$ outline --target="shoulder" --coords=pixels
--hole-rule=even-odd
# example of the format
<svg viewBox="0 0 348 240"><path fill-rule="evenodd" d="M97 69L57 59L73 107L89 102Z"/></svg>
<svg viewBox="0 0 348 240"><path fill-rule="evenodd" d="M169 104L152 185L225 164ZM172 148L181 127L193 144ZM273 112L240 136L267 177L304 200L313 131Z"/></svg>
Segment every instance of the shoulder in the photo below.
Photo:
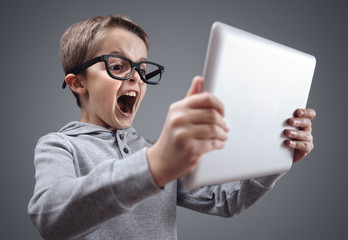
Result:
<svg viewBox="0 0 348 240"><path fill-rule="evenodd" d="M75 122L70 122L64 126L59 130L56 132L52 132L42 136L39 139L36 146L37 149L41 147L56 147L71 148L70 139L66 132L69 128L71 126L77 123Z"/></svg>
<svg viewBox="0 0 348 240"><path fill-rule="evenodd" d="M38 140L35 152L44 150L42 149L51 148L63 148L67 150L71 150L71 144L68 137L65 134L57 132L53 132L43 136Z"/></svg>

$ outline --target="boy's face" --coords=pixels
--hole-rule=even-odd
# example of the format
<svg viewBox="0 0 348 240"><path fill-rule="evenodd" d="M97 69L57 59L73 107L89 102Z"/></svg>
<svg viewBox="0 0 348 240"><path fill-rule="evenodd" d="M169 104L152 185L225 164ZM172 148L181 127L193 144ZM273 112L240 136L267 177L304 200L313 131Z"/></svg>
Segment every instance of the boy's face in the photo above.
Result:
<svg viewBox="0 0 348 240"><path fill-rule="evenodd" d="M86 74L82 77L82 81L86 88L86 94L81 96L82 110L81 121L99 125L112 130L121 129L130 127L134 119L135 115L146 92L146 85L135 70L130 79L124 81L112 79L107 73L104 62L99 62L86 69ZM145 44L139 37L132 33L120 28L107 30L101 43L96 56L104 54L112 54L125 56L135 62L147 59L147 49Z"/></svg>

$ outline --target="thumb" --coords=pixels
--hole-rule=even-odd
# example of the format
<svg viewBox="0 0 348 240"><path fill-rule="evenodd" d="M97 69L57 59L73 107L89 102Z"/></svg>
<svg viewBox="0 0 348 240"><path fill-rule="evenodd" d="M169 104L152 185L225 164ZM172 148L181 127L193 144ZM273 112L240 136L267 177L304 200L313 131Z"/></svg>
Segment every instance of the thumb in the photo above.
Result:
<svg viewBox="0 0 348 240"><path fill-rule="evenodd" d="M186 96L187 97L188 97L201 92L202 91L203 83L203 78L199 76L197 76L193 78L191 85Z"/></svg>

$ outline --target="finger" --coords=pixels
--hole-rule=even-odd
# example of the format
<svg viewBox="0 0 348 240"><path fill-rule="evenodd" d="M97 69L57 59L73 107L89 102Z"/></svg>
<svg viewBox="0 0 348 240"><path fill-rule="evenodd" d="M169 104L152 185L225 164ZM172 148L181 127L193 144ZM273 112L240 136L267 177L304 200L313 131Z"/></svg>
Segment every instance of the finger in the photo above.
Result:
<svg viewBox="0 0 348 240"><path fill-rule="evenodd" d="M310 131L295 130L287 129L285 130L284 131L284 135L288 138L295 140L306 141L312 141L313 139L313 137Z"/></svg>
<svg viewBox="0 0 348 240"><path fill-rule="evenodd" d="M308 155L313 149L313 147L314 147L312 142L302 142L290 140L286 140L284 145L295 150L294 152L293 161L294 163L302 159Z"/></svg>
<svg viewBox="0 0 348 240"><path fill-rule="evenodd" d="M203 78L199 76L197 76L193 78L191 85L186 96L187 97L188 97L201 92L202 90L203 82Z"/></svg>
<svg viewBox="0 0 348 240"><path fill-rule="evenodd" d="M314 147L313 142L307 141L302 141L290 140L286 140L285 143L286 146L293 149L297 150L305 154L307 154L311 152Z"/></svg>
<svg viewBox="0 0 348 240"><path fill-rule="evenodd" d="M181 117L183 121L193 124L216 124L222 128L226 131L228 131L229 130L226 122L223 117L219 112L214 109L192 109L183 113Z"/></svg>
<svg viewBox="0 0 348 240"><path fill-rule="evenodd" d="M224 129L219 126L215 124L192 124L189 129L188 131L189 136L191 136L196 139L201 140L208 140L215 139L221 141L226 141L228 137L226 132L225 129Z"/></svg>
<svg viewBox="0 0 348 240"><path fill-rule="evenodd" d="M288 122L289 125L294 127L301 128L303 130L307 131L311 131L312 124L310 119L308 118L298 118L294 117L289 119Z"/></svg>
<svg viewBox="0 0 348 240"><path fill-rule="evenodd" d="M305 153L300 151L296 151L294 152L293 163L294 163L302 159L308 155L308 153Z"/></svg>
<svg viewBox="0 0 348 240"><path fill-rule="evenodd" d="M203 93L193 95L189 98L184 99L184 101L188 108L198 109L201 108L209 108L214 109L219 112L223 117L224 115L224 106L222 102L217 98L211 94L207 92L203 92Z"/></svg>
<svg viewBox="0 0 348 240"><path fill-rule="evenodd" d="M216 139L212 139L208 140L203 140L196 142L199 144L200 150L200 154L202 155L209 152L213 150L221 149L224 148L224 147L226 143L227 142Z"/></svg>
<svg viewBox="0 0 348 240"><path fill-rule="evenodd" d="M304 118L310 118L308 119L312 120L314 119L316 115L316 111L313 109L307 108L309 109L297 109L294 114L295 117Z"/></svg>

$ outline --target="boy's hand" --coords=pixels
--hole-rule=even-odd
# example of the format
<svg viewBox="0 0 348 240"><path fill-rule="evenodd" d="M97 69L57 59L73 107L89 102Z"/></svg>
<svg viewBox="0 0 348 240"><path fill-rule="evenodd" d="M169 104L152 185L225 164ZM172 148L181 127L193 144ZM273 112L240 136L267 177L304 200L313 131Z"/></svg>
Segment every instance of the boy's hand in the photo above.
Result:
<svg viewBox="0 0 348 240"><path fill-rule="evenodd" d="M203 154L215 149L219 149L223 148L227 139L227 133L228 129L224 120L224 106L219 100L209 93L201 93L203 81L202 77L195 77L189 90L185 98L180 101L174 103L170 106L166 120L160 136L157 142L147 151L147 155L150 171L157 185L161 187L167 183L191 172L194 170Z"/></svg>
<svg viewBox="0 0 348 240"><path fill-rule="evenodd" d="M294 157L292 162L296 162L302 159L310 153L314 147L313 143L312 128L311 120L315 119L316 114L315 110L311 109L297 109L294 114L294 116L287 121L290 126L297 127L299 130L294 130L286 129L283 134L291 140L285 140L285 144L287 147L295 149Z"/></svg>

